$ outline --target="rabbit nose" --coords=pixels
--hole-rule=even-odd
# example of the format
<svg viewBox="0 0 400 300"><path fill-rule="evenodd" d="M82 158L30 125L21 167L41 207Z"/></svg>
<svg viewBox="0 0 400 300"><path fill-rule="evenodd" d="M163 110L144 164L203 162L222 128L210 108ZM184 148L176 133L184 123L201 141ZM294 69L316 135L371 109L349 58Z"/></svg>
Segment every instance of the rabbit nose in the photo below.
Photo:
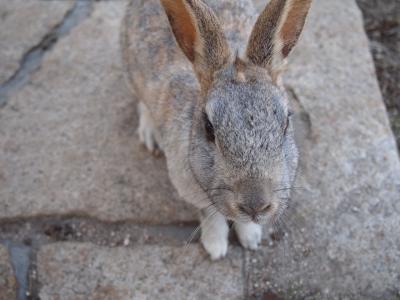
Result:
<svg viewBox="0 0 400 300"><path fill-rule="evenodd" d="M242 203L238 205L239 210L243 213L247 214L248 215L253 219L255 219L257 215L258 214L262 213L266 213L272 209L272 204L269 202L261 201L257 201L259 202L254 202L247 204Z"/></svg>

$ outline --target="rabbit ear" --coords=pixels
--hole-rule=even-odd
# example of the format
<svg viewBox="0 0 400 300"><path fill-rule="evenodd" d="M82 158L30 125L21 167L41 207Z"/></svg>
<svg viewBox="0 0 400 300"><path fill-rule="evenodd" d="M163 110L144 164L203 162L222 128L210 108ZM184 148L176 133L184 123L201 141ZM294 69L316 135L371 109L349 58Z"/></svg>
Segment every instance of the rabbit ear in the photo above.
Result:
<svg viewBox="0 0 400 300"><path fill-rule="evenodd" d="M195 72L203 88L207 87L212 79L213 73L229 61L230 53L229 48L217 18L211 9L204 3L200 0L161 0L177 42L184 53L194 66Z"/></svg>
<svg viewBox="0 0 400 300"><path fill-rule="evenodd" d="M258 18L251 34L246 53L248 59L253 63L268 69L275 80L278 76L284 64L284 60L295 45L303 28L307 14L311 4L312 0L271 0Z"/></svg>

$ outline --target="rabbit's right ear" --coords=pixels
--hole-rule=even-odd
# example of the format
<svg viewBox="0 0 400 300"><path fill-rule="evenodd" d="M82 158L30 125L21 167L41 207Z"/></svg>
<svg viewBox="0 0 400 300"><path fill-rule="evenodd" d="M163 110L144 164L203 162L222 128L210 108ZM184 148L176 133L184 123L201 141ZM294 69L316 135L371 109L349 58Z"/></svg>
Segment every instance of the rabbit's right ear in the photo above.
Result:
<svg viewBox="0 0 400 300"><path fill-rule="evenodd" d="M307 14L309 10L312 0L271 0L268 4L257 20L250 37L246 53L248 59L253 63L269 70L275 81L279 75L285 59L295 45L303 28Z"/></svg>
<svg viewBox="0 0 400 300"><path fill-rule="evenodd" d="M200 0L161 0L161 3L164 8L173 32L180 47L186 56L192 63L203 90L207 88L211 82L213 73L221 68L226 64L230 57L230 51L218 20L212 10L204 3Z"/></svg>

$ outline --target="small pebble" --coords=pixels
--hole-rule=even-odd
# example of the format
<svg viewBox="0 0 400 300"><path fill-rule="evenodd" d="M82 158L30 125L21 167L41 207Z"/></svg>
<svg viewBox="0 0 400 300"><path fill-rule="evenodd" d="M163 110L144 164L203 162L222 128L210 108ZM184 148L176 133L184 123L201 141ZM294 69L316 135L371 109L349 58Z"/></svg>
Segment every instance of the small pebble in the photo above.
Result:
<svg viewBox="0 0 400 300"><path fill-rule="evenodd" d="M250 261L253 263L257 263L257 259L254 258Z"/></svg>
<svg viewBox="0 0 400 300"><path fill-rule="evenodd" d="M130 235L128 234L125 238L123 242L124 247L125 246L128 246L130 242Z"/></svg>

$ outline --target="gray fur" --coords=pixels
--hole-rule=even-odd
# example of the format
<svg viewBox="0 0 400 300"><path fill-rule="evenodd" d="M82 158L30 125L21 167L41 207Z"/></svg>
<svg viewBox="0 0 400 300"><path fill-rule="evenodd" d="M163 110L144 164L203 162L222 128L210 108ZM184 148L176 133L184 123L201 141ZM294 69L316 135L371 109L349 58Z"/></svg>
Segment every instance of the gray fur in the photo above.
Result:
<svg viewBox="0 0 400 300"><path fill-rule="evenodd" d="M179 51L168 24L168 20L157 0L131 0L121 32L124 61L128 74L127 79L142 103L147 107L152 118L147 121L154 125L158 143L165 153L171 181L184 199L199 208L215 207L225 218L240 222L264 223L277 220L288 205L289 198L297 167L298 154L293 137L293 128L288 116L288 103L285 91L279 87L268 69L245 58L225 57L212 57L216 61L223 61L216 70L209 66L199 66L212 71L208 84L202 86L202 91L188 62ZM228 45L243 49L255 18L255 11L250 0L210 0L206 2L220 19L228 43L219 40L220 45ZM214 127L215 144L206 139L204 116L205 112ZM208 15L198 11L204 4L199 0L187 0L194 16ZM208 32L202 37L204 51L215 54L212 49L206 49L217 42L208 43L208 39L217 37ZM213 24L210 29L220 25L207 19L196 20L204 29L209 20ZM266 55L253 48L252 55ZM219 32L217 39L226 39ZM193 59L194 69L200 68ZM235 49L223 53L234 53Z"/></svg>
<svg viewBox="0 0 400 300"><path fill-rule="evenodd" d="M217 190L209 193L215 204L229 219L236 219L247 220L248 216L242 214L234 215L226 207L226 202L235 201L250 206L257 202L247 201L243 195L244 190L252 189L256 190L261 181L265 188L259 189L257 197L265 203L273 202L275 206L275 218L283 211L279 208L286 208L289 195L289 189L275 193L272 191L291 187L296 171L298 154L294 143L292 127L290 122L284 135L286 123L288 119L288 110L286 104L285 93L271 82L263 69L255 67L260 74L248 82L238 82L234 80L235 73L234 66L230 65L216 74L213 86L208 93L205 108L198 107L195 111L205 111L214 127L216 139L216 145L208 143L205 138L204 125L200 116L195 117L192 127L190 162L194 175L199 183L205 190L225 187L234 191ZM264 222L270 219L271 215L265 214L259 214L258 219L253 221ZM246 181L247 187L239 184Z"/></svg>

